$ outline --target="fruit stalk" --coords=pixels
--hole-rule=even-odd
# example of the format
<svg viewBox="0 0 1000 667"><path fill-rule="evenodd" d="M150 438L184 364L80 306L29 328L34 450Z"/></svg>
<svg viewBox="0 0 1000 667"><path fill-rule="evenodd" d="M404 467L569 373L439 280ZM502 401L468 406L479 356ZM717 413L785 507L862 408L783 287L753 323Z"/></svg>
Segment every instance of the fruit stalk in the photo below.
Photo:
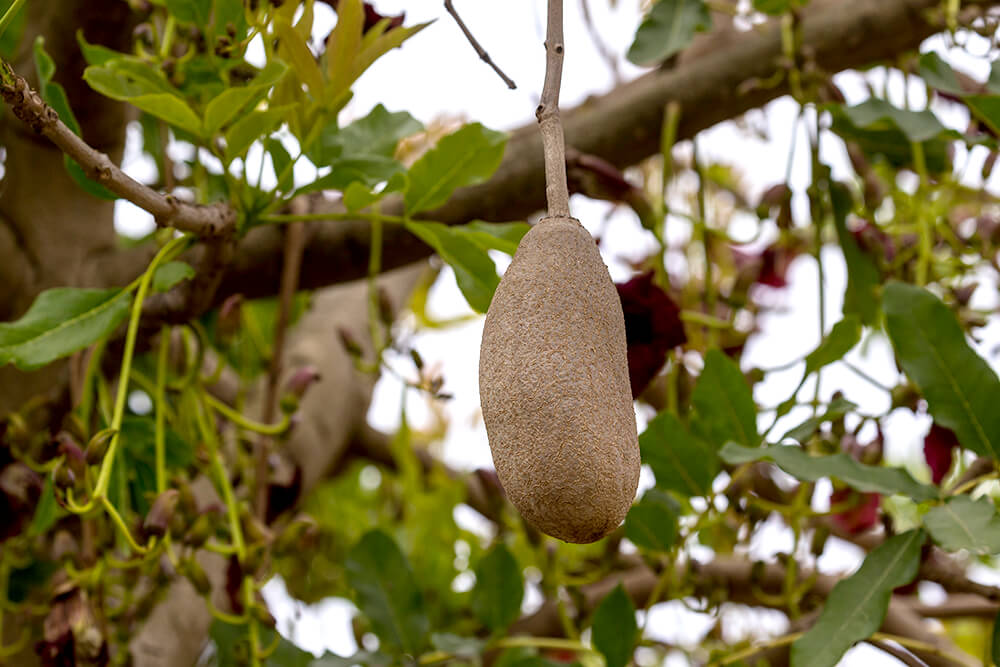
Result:
<svg viewBox="0 0 1000 667"><path fill-rule="evenodd" d="M569 217L569 198L566 175L564 134L558 107L564 52L563 25L563 0L549 0L545 46L546 50L546 69L542 93L536 112L542 138L545 167L546 193L549 217Z"/></svg>

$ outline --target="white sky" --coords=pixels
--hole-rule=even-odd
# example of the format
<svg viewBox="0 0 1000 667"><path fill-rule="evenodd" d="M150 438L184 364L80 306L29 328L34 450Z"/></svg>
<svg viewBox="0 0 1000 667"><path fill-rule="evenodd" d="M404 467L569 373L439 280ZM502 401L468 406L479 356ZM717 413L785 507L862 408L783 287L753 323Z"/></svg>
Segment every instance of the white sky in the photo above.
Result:
<svg viewBox="0 0 1000 667"><path fill-rule="evenodd" d="M455 6L492 58L519 84L512 92L477 57L439 2L377 1L376 6L383 14L406 12L407 24L437 19L433 25L376 63L358 82L344 120L365 115L378 102L392 111L406 110L425 123L443 115L463 117L497 129L512 129L533 120L544 71L544 2L530 0L489 3L459 0ZM441 406L450 424L442 449L445 461L457 468L491 467L492 463L479 409L477 368L482 317L446 330L414 333L412 340L428 367L440 369L445 378L444 390L456 397ZM766 295L783 307L761 319L761 334L749 340L742 365L771 368L803 356L819 343L816 264L811 258L799 258L789 272L789 287ZM739 166L753 196L783 179L797 107L786 97L750 114L755 126L766 126L770 140L755 139L731 123L724 123L699 135L700 156ZM294 622L293 640L315 653L329 648L343 655L357 648L349 631L352 606L344 600L330 600L308 608L289 599L280 581L273 581L264 591L282 631ZM566 2L566 57L561 98L563 107L574 107L589 95L608 91L615 84L609 68L599 57L585 29L578 1ZM602 252L615 281L629 277L626 260L642 258L655 246L630 212L621 209L606 219L609 205L573 197L572 212L592 231L603 228ZM919 448L930 420L897 410L887 421L887 459L908 466L915 475L925 475ZM591 12L604 42L620 55L627 49L640 19L639 0L619 0L614 10L606 0L591 0ZM646 633L671 642L696 644L708 622L676 602L656 605ZM823 371L821 395L828 398L838 388L867 413L881 413L890 405L887 396L837 363ZM399 425L400 381L386 375L378 384L368 420L376 427L390 432ZM890 348L883 337L871 336L864 356L857 348L847 357L886 385L896 381ZM825 249L827 328L838 320L846 275L839 250ZM447 268L432 290L431 312L440 318L471 314ZM786 398L801 377L802 364L772 374L754 390L758 404L772 407ZM728 631L778 634L786 628L780 614L749 615L737 611L726 614ZM808 141L800 127L792 173L798 211L804 211L804 188L808 181ZM821 570L841 572L857 566L861 553L842 544L831 549L820 562ZM775 527L752 545L753 557L769 556L790 546L787 532ZM844 152L835 140L825 140L823 157L838 178L851 175ZM897 664L891 659L875 662L876 651L862 644L846 656L841 665ZM411 391L406 410L414 427L432 418L424 398ZM150 223L129 204L119 203L119 224L136 231ZM948 59L983 79L989 71L989 64L952 51ZM867 97L858 76L839 76L838 81L853 104ZM939 118L949 126L964 130L969 118L952 107L935 105ZM324 36L336 19L328 6L317 2L315 35ZM994 321L983 333L982 354L1000 343L1000 326ZM997 291L990 284L976 292L976 305L992 305ZM125 166L140 178L150 170L131 152ZM808 416L803 407L786 417L776 433ZM968 173L974 186L985 152L974 155ZM889 89L898 102L904 86L900 78L890 78ZM644 71L621 60L621 72L629 79ZM470 528L478 525L474 511L455 513ZM910 89L912 103L924 104L923 86ZM413 371L407 359L388 360L405 374ZM923 50L945 51L942 40L929 40ZM672 655L666 665L685 665L679 655ZM800 396L811 396L813 384L809 382ZM881 86L879 71L868 77ZM496 254L500 270L508 259ZM648 414L640 413L640 431Z"/></svg>

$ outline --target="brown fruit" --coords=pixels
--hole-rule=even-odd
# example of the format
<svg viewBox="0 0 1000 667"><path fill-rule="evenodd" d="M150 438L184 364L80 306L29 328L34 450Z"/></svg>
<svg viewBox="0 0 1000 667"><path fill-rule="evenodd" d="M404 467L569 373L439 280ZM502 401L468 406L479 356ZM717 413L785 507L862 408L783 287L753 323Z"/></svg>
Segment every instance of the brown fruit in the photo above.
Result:
<svg viewBox="0 0 1000 667"><path fill-rule="evenodd" d="M573 218L546 218L525 235L494 296L485 321L479 368L481 403L495 466L502 486L522 515L539 530L566 541L581 543L594 542L618 527L633 502L641 467L627 365L625 328L620 300L591 235Z"/></svg>

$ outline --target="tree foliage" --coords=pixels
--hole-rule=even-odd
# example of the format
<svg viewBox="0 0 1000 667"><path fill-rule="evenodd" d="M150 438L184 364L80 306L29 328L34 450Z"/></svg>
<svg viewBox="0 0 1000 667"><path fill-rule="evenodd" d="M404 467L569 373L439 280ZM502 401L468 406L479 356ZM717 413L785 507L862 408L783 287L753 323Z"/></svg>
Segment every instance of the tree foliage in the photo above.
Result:
<svg viewBox="0 0 1000 667"><path fill-rule="evenodd" d="M146 268L116 285L38 284L28 306L0 325L0 362L24 373L66 368L50 394L23 397L2 420L0 444L0 658L19 664L129 664L132 637L151 626L166 640L208 645L205 659L219 665L576 664L616 667L682 655L692 663L834 665L860 641L937 664L996 660L995 587L972 580L968 567L1000 555L996 492L1000 381L979 341L995 314L1000 237L1000 206L987 183L998 153L1000 73L976 81L936 54L900 49L880 71L928 94L919 105L871 85L865 99L850 104L807 40L829 15L829 2L765 0L737 4L689 0L654 1L625 50L633 63L681 72L704 44L771 32L777 41L767 79L755 76L726 95L749 96L782 86L800 108L792 131L807 130L808 187L786 181L754 194L739 179L744 165L702 159L696 136L681 141L687 119L707 111L667 104L653 154L623 174L618 156L570 155L568 171L575 192L631 212L656 246L619 289L626 317L632 390L645 423L638 439L650 480L617 532L593 545L568 545L537 533L506 503L493 471L456 472L432 454L433 434L412 431L404 413L399 431L384 438L352 426L360 445L321 472L289 451L311 391L342 399L311 365L283 368L287 333L318 306L319 294L299 287L306 225L364 224L366 238L342 240L347 254L366 253L366 295L353 327L326 332L322 345L349 357L359 378L399 372L386 357L399 352L411 360L405 392L446 402L445 380L425 365L398 321L398 309L378 280L399 229L446 263L471 310L484 313L499 282L495 253L513 254L529 225L516 216L452 219L441 212L465 192L487 192L501 176L509 135L474 122L443 130L380 104L351 122L345 120L353 84L380 58L397 47L420 49L423 28L359 0L320 1L336 10L336 25L323 40L313 40L314 1L129 0L130 47L114 50L79 31L76 46L47 42L24 2L0 1L0 81L8 129L24 122L61 150L65 174L88 202L128 199L154 214L158 229L138 243ZM801 379L784 401L762 405L759 388L784 369L750 368L743 352L784 296L794 263L819 267L819 308L831 297L822 276L832 252L847 268L842 314L835 322L819 314L821 341L807 356L786 361ZM312 656L280 636L259 589L276 574L300 602L346 597L356 605L357 654ZM144 152L158 168L152 183L137 183L84 143L93 120L63 75L76 48L87 64L81 75L90 95L128 104L138 118ZM270 298L246 298L219 288L241 241L280 227L285 275ZM928 25L959 45L996 29L995 3L921 2ZM674 645L655 632L656 611L668 602L703 612L713 629ZM841 392L821 393L823 372L840 365L886 393L890 408L876 412ZM896 411L929 417L923 450L889 456L884 443ZM727 632L734 608L774 608L787 621L780 636ZM880 341L891 347L898 371L887 387L855 364ZM846 541L865 553L854 572L820 573L819 559ZM160 609L212 619L191 637L156 619ZM434 275L414 289L409 306L421 327L446 327L424 309ZM791 542L777 558L754 562L751 546L780 534ZM922 580L943 586L946 600L934 608L914 593ZM846 148L851 172L835 178L826 145ZM169 591L195 590L199 609L176 608ZM485 532L456 519L456 507L481 513ZM951 128L938 117L942 108L969 120L968 128ZM931 635L924 617L945 619L945 634ZM30 50L31 72L7 64ZM882 0L843 4L862 15ZM750 224L752 240L734 230Z"/></svg>

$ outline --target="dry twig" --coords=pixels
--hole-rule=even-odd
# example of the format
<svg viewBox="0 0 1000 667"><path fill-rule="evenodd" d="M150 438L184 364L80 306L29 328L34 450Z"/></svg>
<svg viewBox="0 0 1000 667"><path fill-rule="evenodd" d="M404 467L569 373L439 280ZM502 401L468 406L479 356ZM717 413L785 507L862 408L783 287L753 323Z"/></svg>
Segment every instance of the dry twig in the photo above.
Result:
<svg viewBox="0 0 1000 667"><path fill-rule="evenodd" d="M444 3L445 8L453 18L463 33L482 61L489 65L511 90L516 89L516 84L510 77L506 75L492 59L486 50L482 47L468 28L455 9L451 0L445 0Z"/></svg>

